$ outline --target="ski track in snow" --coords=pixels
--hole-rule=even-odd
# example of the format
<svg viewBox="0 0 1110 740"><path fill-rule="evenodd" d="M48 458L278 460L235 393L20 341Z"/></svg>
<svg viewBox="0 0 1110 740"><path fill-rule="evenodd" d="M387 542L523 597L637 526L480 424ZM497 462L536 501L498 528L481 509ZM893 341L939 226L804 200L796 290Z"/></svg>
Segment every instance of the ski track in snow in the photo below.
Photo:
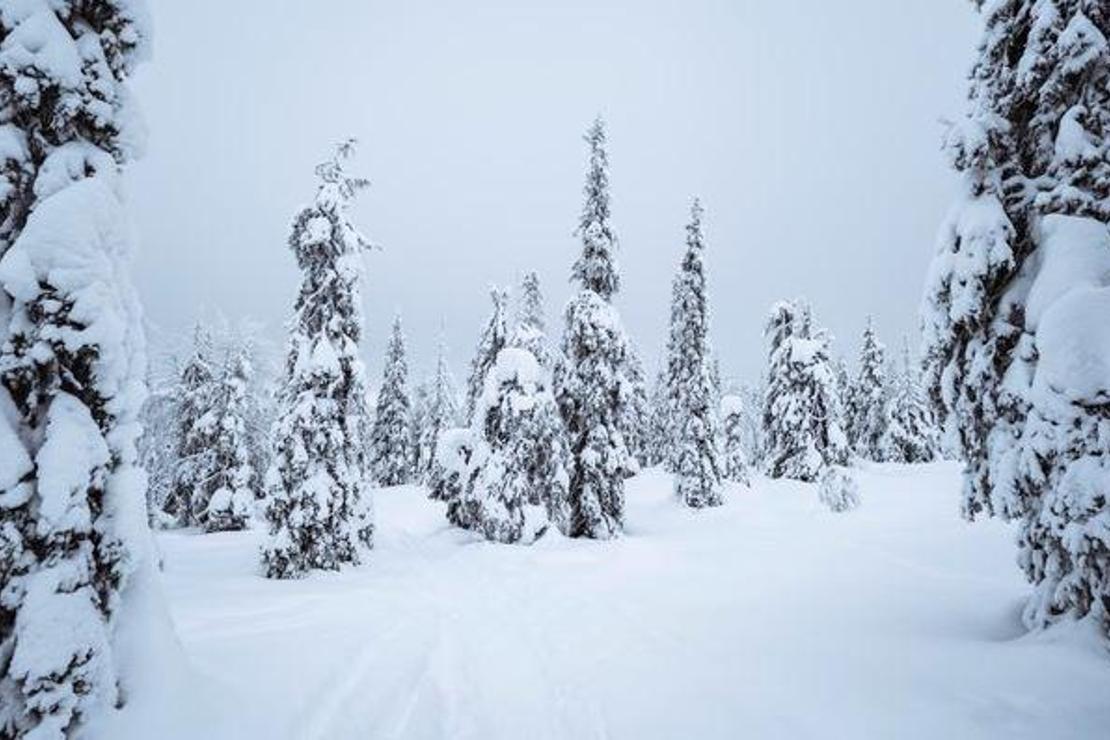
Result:
<svg viewBox="0 0 1110 740"><path fill-rule="evenodd" d="M689 512L672 500L669 479L653 470L628 483L627 535L609 543L548 538L531 547L496 546L444 525L441 506L412 486L378 492L378 546L365 566L293 582L268 581L256 575L259 533L165 534L166 588L183 643L197 672L229 699L207 726L226 727L226 737L415 739L530 739L902 737L911 738L1099 738L1110 719L1110 661L1081 628L1025 636L1015 621L1015 607L1027 590L1015 565L1010 530L995 521L968 526L958 516L958 471L955 465L868 466L859 471L863 504L858 510L836 516L820 507L815 486L757 479L752 489L730 487L724 508ZM182 726L180 738L200 736Z"/></svg>

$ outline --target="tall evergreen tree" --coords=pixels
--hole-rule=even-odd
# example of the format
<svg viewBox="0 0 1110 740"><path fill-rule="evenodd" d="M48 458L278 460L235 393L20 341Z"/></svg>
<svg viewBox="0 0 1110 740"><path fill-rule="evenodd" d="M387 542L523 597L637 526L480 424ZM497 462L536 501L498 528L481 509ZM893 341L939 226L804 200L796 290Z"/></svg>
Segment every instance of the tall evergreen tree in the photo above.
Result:
<svg viewBox="0 0 1110 740"><path fill-rule="evenodd" d="M626 368L627 342L619 314L609 301L620 286L615 257L616 239L609 224L608 163L604 125L599 117L585 135L590 151L584 205L577 229L584 249L572 268L572 278L581 288L566 306L561 358L555 372L556 397L566 428L570 455L569 482L570 535L596 538L615 537L623 528L624 478L628 455L623 435L624 400L630 394Z"/></svg>
<svg viewBox="0 0 1110 740"><path fill-rule="evenodd" d="M773 307L765 333L769 339L768 381L763 406L764 464L768 475L775 478L784 477L810 482L819 480L829 465L843 465L848 459L848 445L841 423L841 414L834 376L829 359L829 337L824 330L813 331L809 307L802 301L778 303Z"/></svg>
<svg viewBox="0 0 1110 740"><path fill-rule="evenodd" d="M377 397L376 412L371 433L372 466L378 483L383 486L401 485L410 481L411 473L410 402L407 385L408 374L404 338L399 315L394 321L385 359L382 384Z"/></svg>
<svg viewBox="0 0 1110 740"><path fill-rule="evenodd" d="M874 461L882 461L882 441L886 419L885 411L886 407L887 382L885 370L885 348L878 340L874 331L872 320L869 315L862 338L857 377L851 387L845 411L848 440L855 454L864 459Z"/></svg>
<svg viewBox="0 0 1110 740"><path fill-rule="evenodd" d="M675 493L686 505L697 508L721 505L721 465L718 444L717 405L708 337L709 314L704 261L703 209L696 198L692 204L690 220L686 227L686 248L673 284L670 335L667 348L666 377L668 420L671 453L666 460L668 467L675 475Z"/></svg>
<svg viewBox="0 0 1110 740"><path fill-rule="evenodd" d="M297 578L311 569L337 569L344 563L359 563L361 550L371 547L373 534L370 466L368 458L368 414L363 365L357 352L362 330L360 288L362 252L369 244L348 219L348 206L357 192L369 184L365 179L348 177L343 165L353 152L353 142L342 143L333 159L316 168L320 182L314 202L297 213L288 243L304 275L290 332L285 379L274 437L275 450L267 481L267 508L270 536L262 551L263 570L269 578Z"/></svg>
<svg viewBox="0 0 1110 740"><path fill-rule="evenodd" d="M163 509L177 526L201 526L201 520L211 489L206 488L214 467L214 458L210 435L211 427L200 422L215 410L215 385L218 371L213 365L213 346L211 333L199 322L194 328L192 353L182 369L175 395L176 457L171 491Z"/></svg>
<svg viewBox="0 0 1110 740"><path fill-rule="evenodd" d="M117 707L128 699L119 688L139 667L121 661L116 648L140 638L126 612L138 605L142 582L153 577L153 556L146 524L142 476L135 462L145 378L144 343L138 299L127 277L128 221L122 196L121 167L131 159L142 136L126 80L145 55L149 38L144 4L133 0L0 2L0 354L0 737L56 739L79 736L92 713Z"/></svg>
<svg viewBox="0 0 1110 740"><path fill-rule="evenodd" d="M902 352L901 365L893 375L889 397L886 404L884 432L881 442L883 459L890 462L919 463L934 461L939 452L939 438L933 414L924 394L916 366L911 362L908 340L904 340Z"/></svg>
<svg viewBox="0 0 1110 740"><path fill-rule="evenodd" d="M978 5L984 12L985 30L970 80L969 114L949 130L945 149L962 179L962 193L942 227L926 286L923 314L926 382L946 435L966 462L963 512L968 518L995 514L1022 521L1019 561L1036 590L1024 616L1029 627L1043 626L1064 617L1095 616L1109 629L1110 538L1098 530L1107 515L1105 399L1110 393L1105 373L1095 384L1078 369L1104 366L1098 348L1103 340L1091 328L1104 325L1105 303L1106 226L1110 218L1110 50L1110 11L1097 0L1002 0ZM1053 353L1066 347L1070 358Z"/></svg>
<svg viewBox="0 0 1110 740"><path fill-rule="evenodd" d="M493 305L493 310L479 338L479 342L472 360L467 385L467 392L465 406L465 414L467 422L472 420L477 401L484 389L485 377L495 362L498 354L507 344L509 339L506 312L509 294L504 289L493 287L490 292Z"/></svg>
<svg viewBox="0 0 1110 740"><path fill-rule="evenodd" d="M442 336L438 347L436 369L430 388L419 443L421 451L420 458L422 466L418 472L428 483L432 498L439 498L444 490L437 484L445 472L438 461L440 440L446 431L457 426L459 414L455 383L448 364L446 344Z"/></svg>
<svg viewBox="0 0 1110 740"><path fill-rule="evenodd" d="M508 346L526 349L533 355L545 371L551 371L552 353L546 330L546 323L543 299L538 276L535 272L528 272L523 277L516 319L510 338L507 342Z"/></svg>
<svg viewBox="0 0 1110 740"><path fill-rule="evenodd" d="M213 465L209 479L205 481L205 487L211 490L200 517L207 531L239 530L246 527L253 509L256 472L252 466L248 429L248 420L250 412L250 368L249 359L243 347L234 347L229 349L215 389L213 406L200 423L211 442L211 454Z"/></svg>

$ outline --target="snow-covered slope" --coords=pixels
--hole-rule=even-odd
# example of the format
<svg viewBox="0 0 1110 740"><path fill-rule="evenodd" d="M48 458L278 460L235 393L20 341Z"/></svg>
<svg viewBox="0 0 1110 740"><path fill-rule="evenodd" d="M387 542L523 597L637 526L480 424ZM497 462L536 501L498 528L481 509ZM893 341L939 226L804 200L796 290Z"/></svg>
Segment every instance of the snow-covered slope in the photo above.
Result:
<svg viewBox="0 0 1110 740"><path fill-rule="evenodd" d="M1110 662L1083 625L1024 636L1018 614L1027 588L1013 562L1012 534L996 521L969 525L958 518L958 471L952 464L873 467L860 473L861 508L835 515L818 504L816 486L757 479L751 489L731 488L721 509L691 512L672 499L670 480L651 470L628 484L627 535L608 542L546 538L533 547L495 545L446 526L439 506L413 487L380 491L377 548L366 567L297 581L270 581L257 576L258 533L163 534L167 591L182 640L198 674L193 696L179 696L175 733L131 720L136 737L393 738L570 738L1062 738L1102 737L1110 723Z"/></svg>

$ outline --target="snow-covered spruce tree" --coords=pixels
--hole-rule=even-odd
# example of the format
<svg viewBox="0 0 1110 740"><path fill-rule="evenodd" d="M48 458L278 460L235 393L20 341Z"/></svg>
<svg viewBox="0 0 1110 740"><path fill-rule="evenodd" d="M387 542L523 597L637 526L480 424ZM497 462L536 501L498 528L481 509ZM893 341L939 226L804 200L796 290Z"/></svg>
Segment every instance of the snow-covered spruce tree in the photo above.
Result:
<svg viewBox="0 0 1110 740"><path fill-rule="evenodd" d="M489 319L483 329L472 361L467 383L467 392L464 411L467 423L472 420L477 401L484 389L485 378L496 359L497 355L507 344L509 340L507 316L508 291L492 286L490 292L493 309Z"/></svg>
<svg viewBox="0 0 1110 740"><path fill-rule="evenodd" d="M415 482L424 482L421 470L428 468L428 461L423 459L424 450L421 446L421 438L425 425L431 391L431 380L421 380L414 385L411 392L411 401L407 433L409 444L411 479Z"/></svg>
<svg viewBox="0 0 1110 740"><path fill-rule="evenodd" d="M146 8L141 2L118 0L95 2L24 0L0 3L0 351L0 738L64 738L78 736L91 715L120 706L127 698L128 681L144 679L116 658L117 645L135 640L127 613L153 603L134 595L155 574L145 511L144 478L137 464L138 419L145 387L144 344L138 299L127 277L126 263L131 246L119 172L142 138L126 81L147 50Z"/></svg>
<svg viewBox="0 0 1110 740"><path fill-rule="evenodd" d="M442 484L444 476L447 472L438 462L438 447L442 436L448 429L455 428L459 420L458 402L454 379L448 364L446 343L441 336L438 348L435 374L429 388L418 444L421 451L419 457L421 464L417 472L419 478L427 482L430 496L441 500L446 492Z"/></svg>
<svg viewBox="0 0 1110 740"><path fill-rule="evenodd" d="M625 371L628 381L628 392L623 404L624 413L621 420L622 432L630 458L626 465L626 476L634 475L650 464L652 441L653 414L650 400L647 393L645 374L639 353L633 343L629 340L625 367Z"/></svg>
<svg viewBox="0 0 1110 740"><path fill-rule="evenodd" d="M404 337L399 315L394 320L384 362L383 380L378 394L371 435L372 465L377 482L383 486L401 485L410 482L412 454L410 446L410 402L407 385L408 373Z"/></svg>
<svg viewBox="0 0 1110 740"><path fill-rule="evenodd" d="M207 532L244 529L253 510L258 474L252 465L248 431L248 421L250 413L250 362L244 347L228 349L216 386L210 411L201 420L199 425L207 430L206 435L211 441L210 451L212 467L202 487L210 492L198 517Z"/></svg>
<svg viewBox="0 0 1110 740"><path fill-rule="evenodd" d="M604 123L598 117L585 137L590 149L584 204L577 231L582 240L582 252L572 269L572 278L581 288L566 306L562 353L555 371L556 398L566 429L570 455L569 478L570 536L610 538L623 529L624 483L628 454L623 435L624 404L630 393L626 370L627 341L619 314L609 301L620 287L615 255L616 239L609 224L608 163Z"/></svg>
<svg viewBox="0 0 1110 740"><path fill-rule="evenodd" d="M311 569L338 569L343 563L359 563L362 549L372 546L372 478L368 456L369 412L365 389L365 370L357 352L362 330L360 288L362 252L369 244L348 219L348 206L357 192L369 184L365 179L348 177L343 165L353 152L353 142L342 143L332 160L316 168L320 181L315 200L296 215L288 244L304 274L291 326L284 384L280 396L272 463L267 475L267 517L271 538L262 548L261 559L264 575L274 578L299 577Z"/></svg>
<svg viewBox="0 0 1110 740"><path fill-rule="evenodd" d="M177 526L201 526L209 495L215 489L209 486L216 469L213 439L214 421L218 412L217 401L218 368L213 363L214 348L210 331L199 322L194 328L192 354L182 368L175 395L175 419L177 446L171 493L165 502L164 511Z"/></svg>
<svg viewBox="0 0 1110 740"><path fill-rule="evenodd" d="M1105 227L1110 219L1110 55L1110 13L1103 3L1086 0L1006 0L983 5L985 30L971 78L968 115L949 130L945 148L963 181L961 195L941 228L936 255L927 279L923 309L926 384L944 430L946 448L954 447L966 464L963 512L969 518L995 514L1022 521L1019 561L1036 590L1024 616L1029 627L1044 626L1063 617L1094 616L1110 632L1110 542L1101 523L1107 517L1107 386L1104 354L1106 267Z"/></svg>
<svg viewBox="0 0 1110 740"><path fill-rule="evenodd" d="M554 399L547 388L543 370L529 351L519 348L506 348L500 352L486 379L485 389L478 400L472 434L477 444L465 498L473 503L474 514L470 524L488 539L505 543L529 541L540 535L551 521L562 529L567 529L567 477L565 469L565 452Z"/></svg>
<svg viewBox="0 0 1110 740"><path fill-rule="evenodd" d="M883 459L890 462L913 463L932 462L939 454L939 436L932 411L925 397L916 365L911 362L908 340L903 343L901 364L891 379L891 387L885 410L886 418L884 433L881 443Z"/></svg>
<svg viewBox="0 0 1110 740"><path fill-rule="evenodd" d="M743 398L738 395L726 394L721 398L720 411L723 431L722 477L728 481L750 485L747 457L745 446L745 430L744 425L745 411Z"/></svg>
<svg viewBox="0 0 1110 740"><path fill-rule="evenodd" d="M886 419L885 415L887 388L885 348L877 339L873 326L872 317L868 316L862 338L857 375L848 393L845 411L846 428L848 439L854 453L861 458L873 461L882 461L882 441Z"/></svg>
<svg viewBox="0 0 1110 740"><path fill-rule="evenodd" d="M703 209L696 198L692 203L690 220L686 227L686 248L673 283L670 333L667 348L665 381L670 453L664 458L668 469L675 474L675 494L688 506L699 508L721 505L721 464L718 446L717 410L708 342L709 316L704 258L705 247L702 226Z"/></svg>
<svg viewBox="0 0 1110 740"><path fill-rule="evenodd" d="M809 307L803 301L787 302L776 303L772 309L765 333L769 340L768 380L763 406L763 438L764 466L768 475L775 478L784 477L810 482L817 481L829 465L844 465L848 460L848 444L841 425L841 414L835 379L829 358L830 339L824 330L813 331Z"/></svg>
<svg viewBox="0 0 1110 740"><path fill-rule="evenodd" d="M546 372L551 372L552 352L546 331L545 311L538 276L535 272L528 272L523 276L516 318L507 345L528 350L536 359Z"/></svg>

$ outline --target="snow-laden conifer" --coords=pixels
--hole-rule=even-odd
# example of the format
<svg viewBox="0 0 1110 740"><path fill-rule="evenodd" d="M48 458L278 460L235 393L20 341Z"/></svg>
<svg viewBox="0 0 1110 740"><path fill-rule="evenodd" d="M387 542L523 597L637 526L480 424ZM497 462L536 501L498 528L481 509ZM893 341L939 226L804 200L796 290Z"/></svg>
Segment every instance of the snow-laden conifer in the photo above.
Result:
<svg viewBox="0 0 1110 740"><path fill-rule="evenodd" d="M523 276L515 321L507 345L528 350L546 372L550 372L552 364L552 352L546 329L546 315L538 275L534 272L528 272Z"/></svg>
<svg viewBox="0 0 1110 740"><path fill-rule="evenodd" d="M720 414L722 425L722 476L725 480L746 485L750 484L745 436L745 410L743 397L726 393L721 399Z"/></svg>
<svg viewBox="0 0 1110 740"><path fill-rule="evenodd" d="M212 469L203 486L212 492L207 496L200 520L207 531L238 530L246 527L253 511L259 475L252 465L249 432L251 367L245 346L228 350L216 387L211 410L200 422L211 442Z"/></svg>
<svg viewBox="0 0 1110 740"><path fill-rule="evenodd" d="M507 312L508 294L506 290L492 286L490 293L493 306L491 314L482 331L473 357L467 382L465 406L464 407L465 419L468 423L472 420L477 402L484 389L485 378L495 362L498 354L507 345L509 340Z"/></svg>
<svg viewBox="0 0 1110 740"><path fill-rule="evenodd" d="M703 208L696 198L691 207L690 220L686 227L686 247L673 283L670 333L667 347L665 380L668 435L670 454L664 459L668 469L675 474L675 493L688 506L698 508L721 505L721 464L718 446L718 411L708 339L709 313L704 258L705 243L702 228Z"/></svg>
<svg viewBox="0 0 1110 740"><path fill-rule="evenodd" d="M887 388L885 348L878 340L874 330L872 319L869 315L862 337L857 375L850 387L845 410L846 433L854 454L866 460L882 461L882 442L886 420L886 402Z"/></svg>
<svg viewBox="0 0 1110 740"><path fill-rule="evenodd" d="M532 540L546 529L550 520L561 529L567 528L567 477L564 465L566 456L556 407L543 372L535 358L525 349L507 348L501 351L487 376L484 390L478 401L472 434L476 444L463 497L474 513L468 524L491 540L508 543Z"/></svg>
<svg viewBox="0 0 1110 740"><path fill-rule="evenodd" d="M608 539L623 529L624 478L629 456L623 436L624 403L630 392L627 370L627 341L619 314L609 300L620 286L615 257L616 241L609 223L608 165L604 124L598 118L585 136L590 149L584 204L577 231L582 240L582 252L571 273L580 290L567 304L561 356L555 374L556 397L566 429L570 455L569 478L570 535Z"/></svg>
<svg viewBox="0 0 1110 740"><path fill-rule="evenodd" d="M426 481L432 498L442 498L443 490L439 482L445 472L438 462L438 447L441 438L448 429L455 428L459 421L458 403L455 382L448 363L446 343L441 336L438 347L435 373L429 387L418 444L420 450L419 459L421 463L417 471L420 479Z"/></svg>
<svg viewBox="0 0 1110 740"><path fill-rule="evenodd" d="M377 482L383 486L401 485L410 481L412 470L412 460L410 418L410 400L408 390L408 372L404 336L399 315L394 320L384 362L383 379L378 393L371 437L372 465Z"/></svg>
<svg viewBox="0 0 1110 740"><path fill-rule="evenodd" d="M886 404L884 434L881 441L882 459L890 462L919 463L934 461L939 453L939 436L932 410L927 401L921 385L917 365L911 361L908 341L904 341L900 365L892 375L889 396Z"/></svg>
<svg viewBox="0 0 1110 740"><path fill-rule="evenodd" d="M768 375L766 392L763 404L763 445L765 470L769 476L790 478L810 482L818 480L829 465L843 465L848 459L848 444L841 425L841 414L835 378L829 359L830 336L823 330L813 330L809 307L802 301L776 303L772 309L765 333L769 340Z"/></svg>
<svg viewBox="0 0 1110 740"><path fill-rule="evenodd" d="M362 331L360 288L362 251L369 245L350 222L347 213L350 202L367 181L346 176L344 163L354 151L352 141L340 146L334 158L316 168L320 182L314 202L298 212L288 244L304 274L290 330L289 346L274 438L274 455L268 475L266 516L271 536L261 552L264 574L274 578L298 577L313 569L336 569L345 563L358 563L362 549L372 546L372 478L368 457L368 407L365 389L365 371L357 349Z"/></svg>
<svg viewBox="0 0 1110 740"><path fill-rule="evenodd" d="M123 644L139 649L135 610L158 604L157 598L139 599L154 573L142 474L137 465L136 445L145 383L144 341L138 299L126 274L131 246L120 171L142 139L126 80L144 55L149 38L145 4L131 0L71 1L21 0L0 5L0 737L57 740L82 735L85 723L96 713L117 708L129 698L121 686L146 679L118 653Z"/></svg>
<svg viewBox="0 0 1110 740"><path fill-rule="evenodd" d="M207 484L215 466L210 425L200 423L215 411L215 396L218 368L214 366L212 333L199 322L194 327L192 352L182 367L174 395L176 439L176 452L170 493L164 504L164 512L177 527L199 526L207 504Z"/></svg>
<svg viewBox="0 0 1110 740"><path fill-rule="evenodd" d="M634 344L630 340L626 357L625 370L628 381L628 392L623 402L624 411L621 422L622 434L625 440L629 458L626 464L626 475L635 475L651 463L652 434L653 414L650 400L648 396L644 368L638 352Z"/></svg>
<svg viewBox="0 0 1110 740"><path fill-rule="evenodd" d="M942 226L926 285L923 313L926 384L944 430L945 444L966 461L963 512L968 518L995 514L1022 521L1019 561L1036 590L1024 617L1032 628L1064 618L1092 615L1109 629L1110 539L1098 529L1107 516L1104 425L1107 389L1105 355L1106 234L1110 213L1110 97L1106 93L1110 72L1110 16L1101 3L1084 0L1006 0L982 5L985 26L971 78L968 116L950 128L945 143L952 165L961 175L961 194Z"/></svg>

